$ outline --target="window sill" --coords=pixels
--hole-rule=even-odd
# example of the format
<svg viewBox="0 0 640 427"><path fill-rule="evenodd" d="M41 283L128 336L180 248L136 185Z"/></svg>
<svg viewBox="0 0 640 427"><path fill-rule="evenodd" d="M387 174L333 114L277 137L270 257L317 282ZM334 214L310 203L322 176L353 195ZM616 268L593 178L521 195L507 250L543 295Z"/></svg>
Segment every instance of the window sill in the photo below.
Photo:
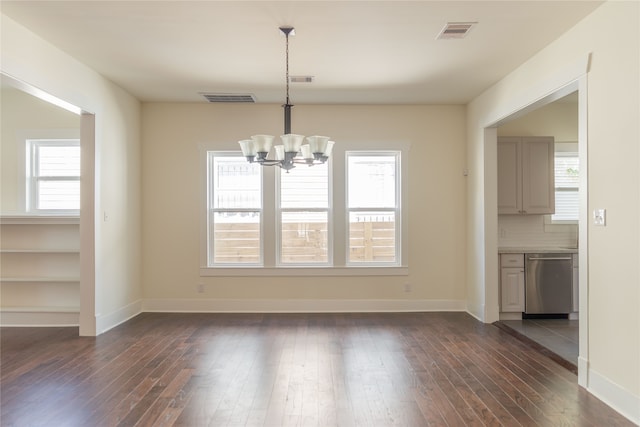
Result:
<svg viewBox="0 0 640 427"><path fill-rule="evenodd" d="M375 267L368 266L366 267L280 267L276 268L272 267L242 267L224 268L200 267L200 277L218 276L243 277L262 277L267 276L271 277L278 276L282 277L289 276L407 276L409 273L409 267L385 267L387 266Z"/></svg>
<svg viewBox="0 0 640 427"><path fill-rule="evenodd" d="M544 222L545 226L547 226L552 225L550 226L559 225L578 225L580 221L576 220L553 220L551 216L552 215L545 215L544 218Z"/></svg>

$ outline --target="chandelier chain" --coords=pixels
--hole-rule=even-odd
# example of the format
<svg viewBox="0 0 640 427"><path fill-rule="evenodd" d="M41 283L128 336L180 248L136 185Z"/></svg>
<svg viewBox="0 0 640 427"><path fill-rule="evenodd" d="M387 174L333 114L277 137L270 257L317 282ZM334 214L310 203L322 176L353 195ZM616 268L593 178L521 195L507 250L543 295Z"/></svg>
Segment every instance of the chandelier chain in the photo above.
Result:
<svg viewBox="0 0 640 427"><path fill-rule="evenodd" d="M289 94L289 85L290 81L289 76L289 33L286 33L286 105L290 105Z"/></svg>

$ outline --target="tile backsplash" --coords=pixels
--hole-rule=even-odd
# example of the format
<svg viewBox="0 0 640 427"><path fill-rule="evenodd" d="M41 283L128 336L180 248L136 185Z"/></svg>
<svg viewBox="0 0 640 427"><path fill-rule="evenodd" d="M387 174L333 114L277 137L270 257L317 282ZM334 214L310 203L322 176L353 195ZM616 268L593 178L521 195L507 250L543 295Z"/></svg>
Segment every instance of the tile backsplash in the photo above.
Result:
<svg viewBox="0 0 640 427"><path fill-rule="evenodd" d="M538 248L571 247L577 247L578 224L555 224L545 223L545 215L498 215L498 243L499 247L534 247Z"/></svg>

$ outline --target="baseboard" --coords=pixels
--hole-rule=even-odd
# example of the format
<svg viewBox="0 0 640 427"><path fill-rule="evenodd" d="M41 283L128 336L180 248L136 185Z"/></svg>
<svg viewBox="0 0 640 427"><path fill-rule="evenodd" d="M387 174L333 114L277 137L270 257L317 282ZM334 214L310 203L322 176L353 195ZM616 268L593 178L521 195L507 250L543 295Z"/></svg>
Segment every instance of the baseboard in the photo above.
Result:
<svg viewBox="0 0 640 427"><path fill-rule="evenodd" d="M499 320L522 320L523 316L521 312L500 312L499 315Z"/></svg>
<svg viewBox="0 0 640 427"><path fill-rule="evenodd" d="M119 325L136 316L142 312L143 300L137 300L107 315L96 315L96 335L99 335Z"/></svg>
<svg viewBox="0 0 640 427"><path fill-rule="evenodd" d="M467 307L466 311L472 316L479 321L485 323L484 314L484 305L469 305L467 301Z"/></svg>
<svg viewBox="0 0 640 427"><path fill-rule="evenodd" d="M631 392L612 382L607 378L592 369L588 373L588 379L589 385L587 389L592 394L635 424L640 425L640 396L633 395Z"/></svg>
<svg viewBox="0 0 640 427"><path fill-rule="evenodd" d="M0 311L0 326L5 327L79 327L79 309L69 308L15 308L7 309L5 308Z"/></svg>
<svg viewBox="0 0 640 427"><path fill-rule="evenodd" d="M392 300L318 299L166 299L144 299L142 311L147 312L213 312L220 313L224 312L235 313L289 313L354 312L414 312L437 311L466 311L466 300Z"/></svg>
<svg viewBox="0 0 640 427"><path fill-rule="evenodd" d="M588 384L588 373L589 365L588 360L583 357L579 356L578 359L578 384L582 387L587 388Z"/></svg>

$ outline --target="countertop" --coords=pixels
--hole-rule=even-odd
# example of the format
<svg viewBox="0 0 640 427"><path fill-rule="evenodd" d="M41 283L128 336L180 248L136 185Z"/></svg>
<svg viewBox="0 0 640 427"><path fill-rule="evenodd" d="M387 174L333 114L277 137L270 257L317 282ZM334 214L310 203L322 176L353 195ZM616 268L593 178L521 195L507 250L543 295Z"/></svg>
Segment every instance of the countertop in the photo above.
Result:
<svg viewBox="0 0 640 427"><path fill-rule="evenodd" d="M578 254L578 248L559 247L498 247L498 253L565 253Z"/></svg>

